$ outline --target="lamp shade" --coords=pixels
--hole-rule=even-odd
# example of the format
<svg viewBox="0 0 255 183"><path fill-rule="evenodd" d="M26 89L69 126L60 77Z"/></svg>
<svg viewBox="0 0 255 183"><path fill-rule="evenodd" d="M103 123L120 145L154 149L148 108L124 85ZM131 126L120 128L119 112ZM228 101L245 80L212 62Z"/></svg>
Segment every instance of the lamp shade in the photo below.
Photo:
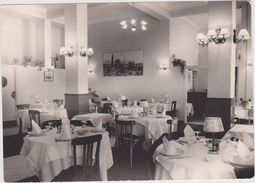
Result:
<svg viewBox="0 0 255 183"><path fill-rule="evenodd" d="M219 37L229 37L230 35L229 30L226 28L221 28L219 35Z"/></svg>
<svg viewBox="0 0 255 183"><path fill-rule="evenodd" d="M203 40L204 38L204 34L202 33L198 33L196 37L196 40L199 41Z"/></svg>
<svg viewBox="0 0 255 183"><path fill-rule="evenodd" d="M223 132L224 130L221 118L219 117L207 117L205 118L204 129L202 129L206 132L213 132L211 133L219 132Z"/></svg>
<svg viewBox="0 0 255 183"><path fill-rule="evenodd" d="M139 106L144 108L149 106L148 103L148 101L140 101L140 102Z"/></svg>
<svg viewBox="0 0 255 183"><path fill-rule="evenodd" d="M239 32L238 37L240 39L242 39L246 40L250 39L250 37L249 32L245 29L241 29Z"/></svg>
<svg viewBox="0 0 255 183"><path fill-rule="evenodd" d="M214 29L210 29L209 31L208 29L207 37L212 38L210 37L214 38L218 35L217 34L215 30Z"/></svg>
<svg viewBox="0 0 255 183"><path fill-rule="evenodd" d="M120 99L122 100L126 100L126 97L125 96L121 96Z"/></svg>

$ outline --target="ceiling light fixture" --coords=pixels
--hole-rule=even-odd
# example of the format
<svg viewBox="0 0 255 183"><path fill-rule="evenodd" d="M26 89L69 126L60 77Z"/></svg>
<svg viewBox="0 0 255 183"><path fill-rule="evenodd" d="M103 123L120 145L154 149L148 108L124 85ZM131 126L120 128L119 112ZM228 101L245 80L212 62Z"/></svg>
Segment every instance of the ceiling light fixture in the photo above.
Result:
<svg viewBox="0 0 255 183"><path fill-rule="evenodd" d="M130 26L131 30L131 31L135 32L139 26L141 30L146 31L147 29L147 25L148 23L144 20L138 21L134 18L133 18L129 20L124 20L120 22L120 24L122 27L122 29L128 29Z"/></svg>

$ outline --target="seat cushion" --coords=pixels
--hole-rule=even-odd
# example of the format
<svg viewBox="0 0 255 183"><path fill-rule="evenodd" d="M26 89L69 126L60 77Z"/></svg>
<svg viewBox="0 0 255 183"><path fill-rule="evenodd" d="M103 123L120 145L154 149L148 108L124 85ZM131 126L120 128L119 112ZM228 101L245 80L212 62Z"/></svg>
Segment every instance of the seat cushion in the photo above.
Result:
<svg viewBox="0 0 255 183"><path fill-rule="evenodd" d="M13 156L9 156L11 157L4 158L4 180L7 182L14 182L19 181L32 176L36 175L36 173L34 169L26 158L21 155L17 155Z"/></svg>

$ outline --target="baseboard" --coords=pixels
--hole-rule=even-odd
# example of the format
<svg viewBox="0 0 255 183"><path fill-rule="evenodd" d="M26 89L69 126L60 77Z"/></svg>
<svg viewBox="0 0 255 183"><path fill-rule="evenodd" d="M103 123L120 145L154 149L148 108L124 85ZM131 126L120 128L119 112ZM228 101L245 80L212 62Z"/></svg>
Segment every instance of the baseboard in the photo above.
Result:
<svg viewBox="0 0 255 183"><path fill-rule="evenodd" d="M17 121L16 120L13 120L9 121L3 121L3 128L7 128L16 127L17 125Z"/></svg>

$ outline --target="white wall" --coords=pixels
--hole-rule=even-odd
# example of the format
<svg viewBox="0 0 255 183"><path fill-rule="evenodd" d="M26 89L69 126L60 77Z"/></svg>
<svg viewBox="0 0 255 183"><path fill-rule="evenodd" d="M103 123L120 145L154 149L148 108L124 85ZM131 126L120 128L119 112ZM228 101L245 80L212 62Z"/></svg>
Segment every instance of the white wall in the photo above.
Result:
<svg viewBox="0 0 255 183"><path fill-rule="evenodd" d="M52 57L55 57L57 53L58 55L59 53L59 51L60 47L64 46L64 28L59 27L61 26L57 26L53 24L52 23L51 32L51 45L52 43L51 49Z"/></svg>
<svg viewBox="0 0 255 183"><path fill-rule="evenodd" d="M2 92L3 116L3 121L8 121L15 120L16 118L16 110L15 99L11 97L12 92L15 91L15 84L14 80L15 80L14 70L14 66L12 65L1 65L1 69L2 75L3 76L7 78L7 84L3 89L2 87Z"/></svg>
<svg viewBox="0 0 255 183"><path fill-rule="evenodd" d="M94 67L95 72L89 76L89 86L98 93L100 97L108 96L111 98L116 98L120 92L132 101L136 99L138 100L144 98L150 99L151 97L158 98L165 94L168 94L172 100L177 100L180 105L180 111L183 111L183 89L184 77L181 73L179 68L170 67L170 69L165 71L158 70L160 63L169 63L169 26L168 22L160 22L153 19L148 19L148 30L143 32L139 31L135 32L131 32L130 30L122 30L119 24L119 21L115 21L91 25L88 28L89 42L88 46L94 48L95 53L89 60L90 67ZM143 50L144 56L144 65L143 76L135 76L103 77L103 63L102 58L104 53L115 52L129 51L132 50ZM183 118L183 112L181 112L180 118Z"/></svg>
<svg viewBox="0 0 255 183"><path fill-rule="evenodd" d="M42 21L30 20L20 18L12 16L4 15L0 15L0 22L1 26L0 31L0 48L2 52L1 56L3 64L13 64L14 57L22 60L23 56L32 56L33 59L44 60L44 30Z"/></svg>
<svg viewBox="0 0 255 183"><path fill-rule="evenodd" d="M179 58L186 61L187 65L191 66L192 65L198 65L199 63L199 47L196 41L195 41L197 33L198 33L198 28L195 27L190 24L181 17L177 18L172 18L170 21L170 55L175 54L176 58Z"/></svg>
<svg viewBox="0 0 255 183"><path fill-rule="evenodd" d="M34 102L33 98L38 95L39 101L44 102L45 98L46 99L50 102L54 99L64 99L65 87L65 70L59 69L55 69L54 72L54 81L50 82L45 82L44 79L44 71L39 71L35 68L34 67L30 67L16 66L15 69L15 78L16 84L15 82L16 94L16 103L19 104L30 103Z"/></svg>

